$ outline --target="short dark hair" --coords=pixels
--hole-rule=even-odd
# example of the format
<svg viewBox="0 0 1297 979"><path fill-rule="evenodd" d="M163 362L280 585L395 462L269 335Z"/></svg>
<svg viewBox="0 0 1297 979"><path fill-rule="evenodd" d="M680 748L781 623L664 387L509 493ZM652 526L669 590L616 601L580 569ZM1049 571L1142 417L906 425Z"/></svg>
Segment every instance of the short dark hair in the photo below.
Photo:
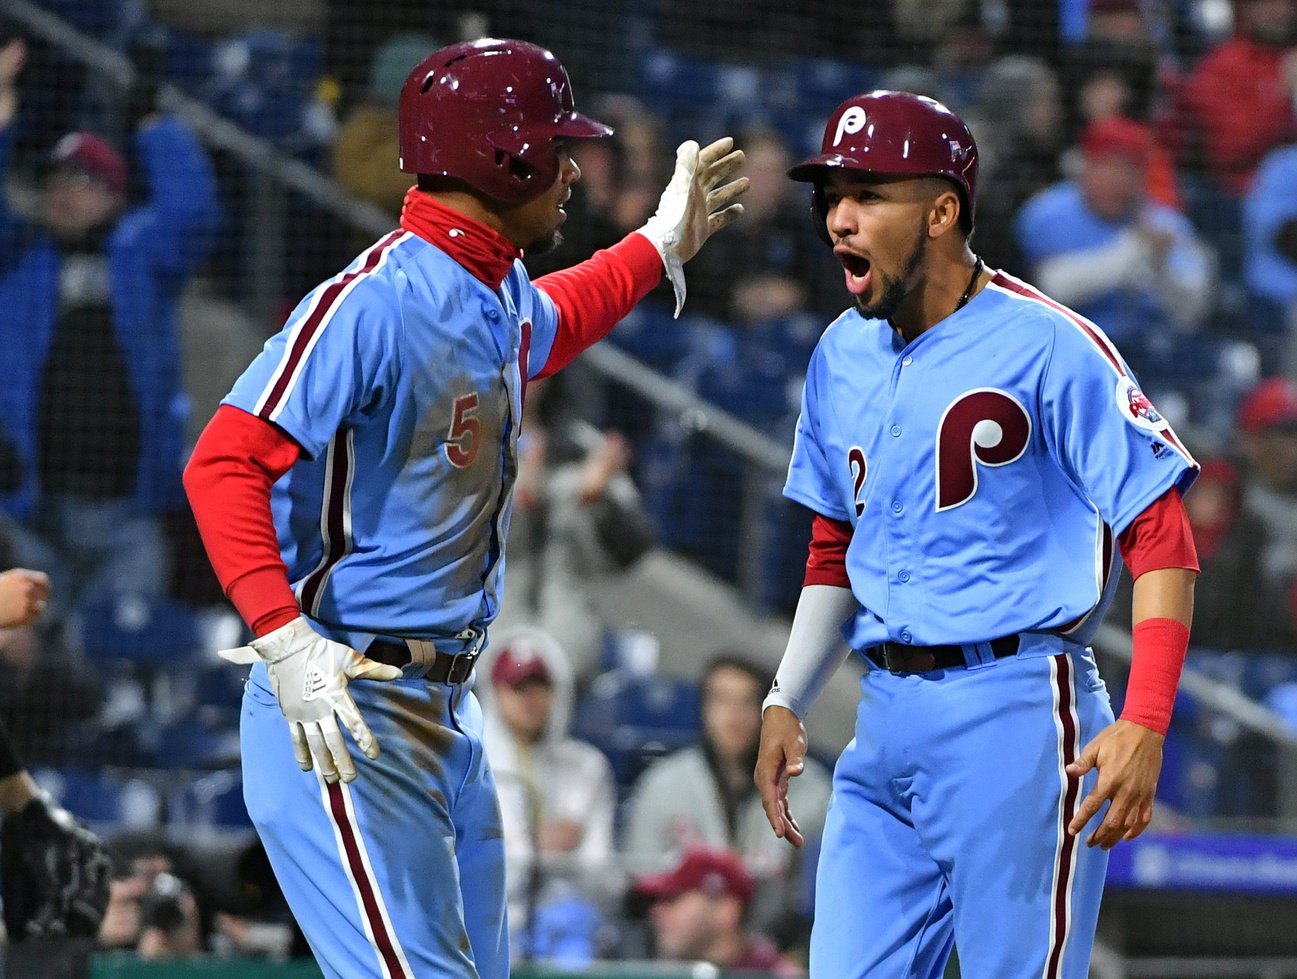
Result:
<svg viewBox="0 0 1297 979"><path fill-rule="evenodd" d="M702 673L700 681L700 695L705 695L707 682L716 671L723 668L733 669L748 675L763 691L771 683L772 673L739 651L723 650L714 654L707 663Z"/></svg>

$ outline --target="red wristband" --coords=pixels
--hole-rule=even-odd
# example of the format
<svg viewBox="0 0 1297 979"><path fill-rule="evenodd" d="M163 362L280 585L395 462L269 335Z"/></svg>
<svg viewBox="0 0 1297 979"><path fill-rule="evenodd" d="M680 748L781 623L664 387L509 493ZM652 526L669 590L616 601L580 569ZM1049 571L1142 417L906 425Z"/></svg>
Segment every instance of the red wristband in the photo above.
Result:
<svg viewBox="0 0 1297 979"><path fill-rule="evenodd" d="M1187 626L1172 618L1150 618L1137 623L1132 630L1133 656L1121 719L1133 722L1162 734L1167 731L1189 641L1189 630Z"/></svg>

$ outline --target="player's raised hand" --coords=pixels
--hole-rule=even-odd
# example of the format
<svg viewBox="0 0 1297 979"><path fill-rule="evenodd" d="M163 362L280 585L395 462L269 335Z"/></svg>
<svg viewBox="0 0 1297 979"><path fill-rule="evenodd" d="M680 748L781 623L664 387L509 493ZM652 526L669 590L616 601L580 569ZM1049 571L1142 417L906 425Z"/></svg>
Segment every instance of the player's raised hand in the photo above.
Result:
<svg viewBox="0 0 1297 979"><path fill-rule="evenodd" d="M763 710L758 757L754 773L754 780L759 790L766 816L776 836L799 848L804 844L804 837L791 811L788 800L788 789L790 778L800 775L804 769L807 744L804 726L796 714L784 707L773 705Z"/></svg>
<svg viewBox="0 0 1297 979"><path fill-rule="evenodd" d="M320 636L305 617L301 617L243 647L220 651L219 655L231 662L246 664L260 660L266 663L272 689L289 724L297 763L303 771L310 771L314 763L327 782L355 780L356 770L337 722L339 717L365 756L376 759L380 747L347 689L350 679L395 680L402 675L400 668L372 661L350 647Z"/></svg>
<svg viewBox="0 0 1297 979"><path fill-rule="evenodd" d="M735 149L732 137L725 137L700 149L697 141L689 140L678 146L674 173L659 202L658 209L639 232L654 243L663 258L666 271L675 291L677 317L683 305L686 293L682 265L695 255L711 235L742 215L743 205L737 201L749 188L749 178L735 175L744 163L744 151Z"/></svg>
<svg viewBox="0 0 1297 979"><path fill-rule="evenodd" d="M1147 828L1151 819L1155 792L1162 764L1163 735L1130 721L1119 720L1100 732L1086 745L1077 761L1067 766L1068 776L1081 777L1093 769L1098 770L1098 780L1067 829L1074 837L1109 802L1109 808L1100 824L1086 840L1087 845L1110 849L1122 840L1133 840Z"/></svg>

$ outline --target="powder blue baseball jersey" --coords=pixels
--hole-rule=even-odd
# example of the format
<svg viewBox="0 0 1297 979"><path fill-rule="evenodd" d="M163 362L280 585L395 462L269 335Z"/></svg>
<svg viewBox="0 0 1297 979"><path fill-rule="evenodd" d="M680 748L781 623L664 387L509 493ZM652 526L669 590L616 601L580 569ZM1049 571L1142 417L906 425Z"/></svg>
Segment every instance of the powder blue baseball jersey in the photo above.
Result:
<svg viewBox="0 0 1297 979"><path fill-rule="evenodd" d="M907 345L887 323L847 311L824 334L810 362L785 495L827 517L850 522L854 529L846 567L861 609L848 629L847 640L858 651L887 640L921 645L978 642L1025 631L1059 631L1084 646L1102 618L1116 583L1114 536L1171 486L1187 490L1197 473L1196 462L1140 390L1115 348L1095 325L1012 277L1001 272L965 306Z"/></svg>
<svg viewBox="0 0 1297 979"><path fill-rule="evenodd" d="M516 262L499 290L493 291L438 249L412 233L393 232L303 299L281 332L269 340L223 401L283 428L303 449L303 458L273 487L272 506L281 552L300 605L307 614L363 650L368 633L436 639L483 631L498 611L523 387L520 370L534 376L543 369L557 330L557 314L551 300L533 287L521 262Z"/></svg>
<svg viewBox="0 0 1297 979"><path fill-rule="evenodd" d="M280 550L300 606L322 633L363 650L375 635L431 639L442 653L478 648L499 606L524 380L544 369L559 327L554 303L533 287L519 261L493 291L438 248L412 233L397 231L379 241L342 272L310 292L233 387L225 402L277 425L300 444L303 456L273 488L271 504ZM354 750L355 782L326 784L317 771L300 771L264 666L255 665L245 690L241 729L247 806L284 893L328 979L412 979L425 976L507 979L509 964L502 830L493 779L482 746L480 709L467 685L434 684L413 675L388 683L356 681L349 690L382 748L374 761Z"/></svg>
<svg viewBox="0 0 1297 979"><path fill-rule="evenodd" d="M967 979L1086 979L1108 856L1065 832L1099 773L1077 779L1066 773L1087 742L1114 721L1109 699L1087 644L1116 585L1114 537L1168 488L1190 486L1197 467L1166 422L1142 394L1116 350L1094 325L1012 277L999 273L970 302L907 345L887 323L848 311L828 328L811 360L785 494L817 512L853 525L845 564L859 609L845 629L852 647L863 651L882 642L963 645L967 666L900 675L873 665L862 677L855 736L838 760L816 879L816 911L810 946L810 975L849 979L940 979L953 944ZM1019 635L1017 655L996 660L986 641Z"/></svg>

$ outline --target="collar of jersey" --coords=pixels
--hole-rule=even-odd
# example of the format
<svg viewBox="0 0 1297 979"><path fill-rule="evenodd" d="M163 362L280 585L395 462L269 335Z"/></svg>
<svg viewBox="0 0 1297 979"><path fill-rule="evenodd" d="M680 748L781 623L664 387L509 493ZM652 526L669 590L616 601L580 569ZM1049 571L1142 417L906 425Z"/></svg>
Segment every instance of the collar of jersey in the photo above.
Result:
<svg viewBox="0 0 1297 979"><path fill-rule="evenodd" d="M512 265L522 255L521 250L497 231L442 203L413 187L406 193L400 221L402 229L417 235L443 251L475 277L494 290L499 288Z"/></svg>

